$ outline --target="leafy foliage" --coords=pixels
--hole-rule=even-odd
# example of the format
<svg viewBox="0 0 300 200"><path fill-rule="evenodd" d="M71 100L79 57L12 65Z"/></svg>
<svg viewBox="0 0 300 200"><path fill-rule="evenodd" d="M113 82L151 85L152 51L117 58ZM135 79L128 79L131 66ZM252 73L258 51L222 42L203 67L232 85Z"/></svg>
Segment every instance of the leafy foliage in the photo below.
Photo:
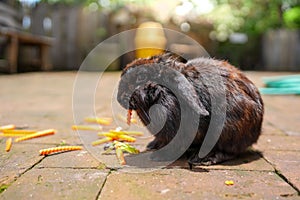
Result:
<svg viewBox="0 0 300 200"><path fill-rule="evenodd" d="M295 7L288 10L284 13L283 17L286 27L291 28L298 28L299 30L300 26L300 6L296 7Z"/></svg>
<svg viewBox="0 0 300 200"><path fill-rule="evenodd" d="M295 7L300 4L300 0L216 0L216 7L213 12L208 15L208 18L213 21L214 29L213 36L220 41L225 41L231 33L236 32L244 32L250 35L259 35L263 33L268 29L281 28L285 27L292 28L299 27L300 19L300 7Z"/></svg>

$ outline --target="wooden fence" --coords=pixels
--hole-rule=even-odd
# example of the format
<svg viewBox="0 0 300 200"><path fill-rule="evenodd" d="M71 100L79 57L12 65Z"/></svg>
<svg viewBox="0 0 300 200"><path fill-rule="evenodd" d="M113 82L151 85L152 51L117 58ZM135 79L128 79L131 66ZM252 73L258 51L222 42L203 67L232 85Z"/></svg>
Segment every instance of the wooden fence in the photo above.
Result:
<svg viewBox="0 0 300 200"><path fill-rule="evenodd" d="M98 12L87 12L83 7L77 6L55 5L43 4L39 4L31 11L31 32L38 34L47 35L54 38L54 42L51 51L51 58L54 69L60 69L69 70L78 69L87 54L91 50L103 39L101 35L99 35L99 30L105 26L106 16ZM46 26L50 26L49 30L47 30Z"/></svg>
<svg viewBox="0 0 300 200"><path fill-rule="evenodd" d="M288 30L283 29L279 30L271 30L266 33L263 38L263 53L264 69L274 71L300 71L300 30Z"/></svg>

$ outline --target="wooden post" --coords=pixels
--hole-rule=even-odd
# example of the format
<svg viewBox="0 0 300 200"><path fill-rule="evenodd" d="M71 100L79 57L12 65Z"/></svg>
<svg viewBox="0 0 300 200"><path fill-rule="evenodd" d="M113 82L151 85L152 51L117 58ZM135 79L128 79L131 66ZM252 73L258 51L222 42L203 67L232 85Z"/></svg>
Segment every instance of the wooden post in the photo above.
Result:
<svg viewBox="0 0 300 200"><path fill-rule="evenodd" d="M19 44L18 46L19 41L18 40L18 36L14 34L10 37L9 51L8 55L9 65L9 72L11 73L15 73L17 72L18 56L18 52Z"/></svg>
<svg viewBox="0 0 300 200"><path fill-rule="evenodd" d="M40 54L41 58L41 67L42 71L48 71L52 69L52 67L49 60L49 46L47 45L41 45L40 48L41 52L40 50L41 56Z"/></svg>

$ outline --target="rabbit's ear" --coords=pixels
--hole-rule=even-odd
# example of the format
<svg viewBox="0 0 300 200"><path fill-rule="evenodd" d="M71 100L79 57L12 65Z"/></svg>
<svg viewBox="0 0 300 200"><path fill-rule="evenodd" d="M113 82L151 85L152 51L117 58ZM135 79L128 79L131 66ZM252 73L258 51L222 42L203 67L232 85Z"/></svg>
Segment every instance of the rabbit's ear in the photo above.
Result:
<svg viewBox="0 0 300 200"><path fill-rule="evenodd" d="M164 77L162 79L162 85L163 85L171 90L179 100L182 104L184 101L184 105L180 105L183 106L185 105L191 107L196 113L200 115L207 116L209 115L209 113L204 106L200 100L193 86L187 79L183 74L176 70L175 69L163 66L161 69L160 73L160 77ZM157 82L160 84L160 81Z"/></svg>
<svg viewBox="0 0 300 200"><path fill-rule="evenodd" d="M174 79L177 85L178 92L177 96L186 102L188 106L189 106L194 110L200 115L207 116L209 115L209 113L204 106L200 100L196 92L194 87L192 85L182 74L178 74Z"/></svg>

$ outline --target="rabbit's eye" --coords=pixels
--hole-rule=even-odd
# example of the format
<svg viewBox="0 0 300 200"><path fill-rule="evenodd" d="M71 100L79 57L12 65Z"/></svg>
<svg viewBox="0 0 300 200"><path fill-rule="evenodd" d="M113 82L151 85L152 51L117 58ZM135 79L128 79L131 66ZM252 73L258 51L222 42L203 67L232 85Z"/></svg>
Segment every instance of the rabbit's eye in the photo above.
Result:
<svg viewBox="0 0 300 200"><path fill-rule="evenodd" d="M137 78L137 83L139 83L144 82L147 78L148 77L144 74L139 74Z"/></svg>

